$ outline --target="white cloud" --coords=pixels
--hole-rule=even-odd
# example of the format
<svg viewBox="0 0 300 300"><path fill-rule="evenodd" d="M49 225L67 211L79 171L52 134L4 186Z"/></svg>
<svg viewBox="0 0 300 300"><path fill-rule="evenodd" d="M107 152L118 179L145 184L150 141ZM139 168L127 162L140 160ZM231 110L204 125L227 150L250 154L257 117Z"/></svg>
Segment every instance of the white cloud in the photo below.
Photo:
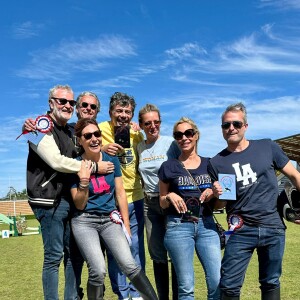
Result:
<svg viewBox="0 0 300 300"><path fill-rule="evenodd" d="M30 21L29 21L19 24L15 24L12 30L13 34L13 37L16 39L28 39L30 38L39 36L39 35L41 31L44 27L44 25L40 24L35 24Z"/></svg>
<svg viewBox="0 0 300 300"><path fill-rule="evenodd" d="M174 58L182 60L182 59L189 58L193 58L196 56L206 54L206 50L198 45L197 43L187 43L182 46L177 48L175 48L166 50L165 52L170 58Z"/></svg>
<svg viewBox="0 0 300 300"><path fill-rule="evenodd" d="M19 76L31 79L53 79L57 80L63 78L70 78L74 70L83 73L83 72L98 71L102 69L113 59L119 60L136 55L135 51L135 47L130 40L119 36L104 36L93 40L84 39L78 40L62 40L58 45L54 45L46 49L38 50L34 52L30 53L31 59L28 65L17 73Z"/></svg>
<svg viewBox="0 0 300 300"><path fill-rule="evenodd" d="M260 0L261 4L260 6L263 7L274 7L278 9L285 10L293 9L297 10L300 9L300 4L299 0Z"/></svg>

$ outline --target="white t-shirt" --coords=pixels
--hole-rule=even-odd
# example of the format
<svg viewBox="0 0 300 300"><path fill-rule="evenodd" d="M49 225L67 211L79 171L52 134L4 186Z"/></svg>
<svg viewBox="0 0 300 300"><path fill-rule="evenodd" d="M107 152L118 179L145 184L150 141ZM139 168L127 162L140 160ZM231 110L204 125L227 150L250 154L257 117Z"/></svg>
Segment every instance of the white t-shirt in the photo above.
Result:
<svg viewBox="0 0 300 300"><path fill-rule="evenodd" d="M160 136L155 142L150 144L146 144L144 140L137 145L137 150L139 157L139 166L138 168L144 182L144 191L150 193L159 192L159 188L158 184L159 180L158 175L158 171L162 163L167 160L171 158L178 158L181 152L173 138L168 136Z"/></svg>

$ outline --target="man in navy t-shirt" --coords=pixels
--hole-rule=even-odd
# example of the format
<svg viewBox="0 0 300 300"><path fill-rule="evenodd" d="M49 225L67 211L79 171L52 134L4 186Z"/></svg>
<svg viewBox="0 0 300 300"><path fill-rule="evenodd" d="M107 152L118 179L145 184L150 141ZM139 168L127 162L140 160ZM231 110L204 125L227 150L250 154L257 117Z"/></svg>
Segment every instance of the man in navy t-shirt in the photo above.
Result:
<svg viewBox="0 0 300 300"><path fill-rule="evenodd" d="M218 180L218 174L227 174L234 175L236 180L236 200L224 201L231 233L226 246L222 264L220 285L222 293L221 299L232 300L240 299L240 290L242 286L248 264L255 249L257 250L259 265L259 278L262 300L280 300L280 285L279 278L281 274L283 256L285 241L285 226L277 210L278 186L275 170L279 170L287 176L299 191L300 187L300 173L296 170L280 147L270 139L256 140L246 140L245 135L248 126L246 108L241 102L227 107L222 116L222 134L227 143L227 147L210 160L208 171L214 183L213 192L217 198L223 193L221 184Z"/></svg>

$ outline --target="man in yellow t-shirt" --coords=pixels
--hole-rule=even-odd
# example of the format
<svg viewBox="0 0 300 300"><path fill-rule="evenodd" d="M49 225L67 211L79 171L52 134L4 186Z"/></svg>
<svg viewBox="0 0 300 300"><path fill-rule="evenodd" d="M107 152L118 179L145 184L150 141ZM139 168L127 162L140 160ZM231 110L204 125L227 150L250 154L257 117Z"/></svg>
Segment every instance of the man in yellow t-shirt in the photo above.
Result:
<svg viewBox="0 0 300 300"><path fill-rule="evenodd" d="M139 265L145 270L144 230L144 218L143 214L144 198L143 192L141 184L141 179L138 173L138 157L136 148L138 143L143 140L143 134L139 131L134 131L131 127L129 131L130 135L130 143L129 147L124 148L115 142L115 126L120 126L121 129L129 126L133 117L136 104L134 98L124 93L116 92L111 96L110 103L109 112L111 120L100 123L99 126L102 132L102 150L111 155L116 155L119 159L121 166L122 176L123 182L127 197L132 241L131 251L134 258ZM131 299L135 300L142 299L134 286L126 281L126 276L122 273L113 257L108 250L108 269L112 287L114 293L118 295L119 299Z"/></svg>

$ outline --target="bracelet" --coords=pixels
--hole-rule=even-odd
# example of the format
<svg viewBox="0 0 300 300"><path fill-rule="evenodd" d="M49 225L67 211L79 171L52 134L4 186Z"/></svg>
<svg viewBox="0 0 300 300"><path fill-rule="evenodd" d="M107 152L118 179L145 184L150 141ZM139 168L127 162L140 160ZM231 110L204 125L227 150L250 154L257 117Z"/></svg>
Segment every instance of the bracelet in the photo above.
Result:
<svg viewBox="0 0 300 300"><path fill-rule="evenodd" d="M79 184L79 188L81 189L85 189L89 187L89 184L85 185L81 184L81 181Z"/></svg>
<svg viewBox="0 0 300 300"><path fill-rule="evenodd" d="M78 179L80 179L80 181L88 181L89 183L90 179L91 178L83 177Z"/></svg>

